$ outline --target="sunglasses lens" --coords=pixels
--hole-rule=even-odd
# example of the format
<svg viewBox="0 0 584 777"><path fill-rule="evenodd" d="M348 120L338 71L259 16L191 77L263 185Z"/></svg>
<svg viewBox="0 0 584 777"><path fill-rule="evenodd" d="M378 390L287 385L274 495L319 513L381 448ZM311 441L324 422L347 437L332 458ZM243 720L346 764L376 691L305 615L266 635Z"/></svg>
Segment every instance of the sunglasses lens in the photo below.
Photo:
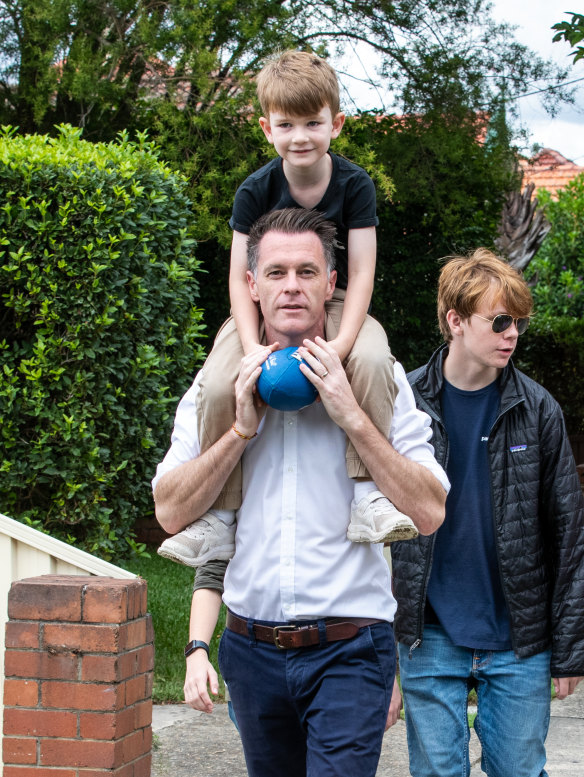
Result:
<svg viewBox="0 0 584 777"><path fill-rule="evenodd" d="M492 324L492 328L493 332L497 333L501 333L505 331L510 327L513 322L513 317L508 314L499 314L493 319Z"/></svg>
<svg viewBox="0 0 584 777"><path fill-rule="evenodd" d="M492 320L492 330L496 333L501 333L507 330L512 324L514 320L512 316L508 314L499 314ZM517 328L518 334L521 335L526 331L531 320L528 318L519 318L515 320Z"/></svg>

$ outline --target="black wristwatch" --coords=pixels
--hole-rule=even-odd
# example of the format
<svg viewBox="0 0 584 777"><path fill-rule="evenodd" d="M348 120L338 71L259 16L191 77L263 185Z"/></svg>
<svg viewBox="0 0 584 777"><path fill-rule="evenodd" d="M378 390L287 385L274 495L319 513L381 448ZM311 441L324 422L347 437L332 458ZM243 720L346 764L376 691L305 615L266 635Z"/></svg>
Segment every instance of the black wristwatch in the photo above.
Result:
<svg viewBox="0 0 584 777"><path fill-rule="evenodd" d="M192 654L197 649L201 648L205 650L209 657L209 645L205 642L201 640L193 640L187 644L184 650L184 654L185 658Z"/></svg>

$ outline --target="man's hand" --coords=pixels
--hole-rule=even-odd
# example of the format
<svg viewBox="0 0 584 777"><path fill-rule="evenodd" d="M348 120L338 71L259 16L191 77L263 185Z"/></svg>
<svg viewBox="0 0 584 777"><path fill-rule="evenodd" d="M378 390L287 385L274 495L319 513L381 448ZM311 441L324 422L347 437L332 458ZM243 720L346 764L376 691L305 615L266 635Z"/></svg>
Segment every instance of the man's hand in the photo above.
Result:
<svg viewBox="0 0 584 777"><path fill-rule="evenodd" d="M322 338L316 337L314 342L309 340L304 340L303 345L298 351L309 366L301 364L300 368L302 372L318 391L321 400L331 419L339 426L345 430L354 416L362 413L352 391L339 357L334 348Z"/></svg>
<svg viewBox="0 0 584 777"><path fill-rule="evenodd" d="M236 417L235 425L239 432L248 437L253 437L266 410L266 405L261 399L256 389L256 383L262 371L262 365L271 353L279 348L279 343L276 342L268 346L260 346L242 358L240 372L235 385Z"/></svg>
<svg viewBox="0 0 584 777"><path fill-rule="evenodd" d="M212 694L217 695L218 691L218 676L203 649L194 651L186 660L187 665L184 689L185 702L195 709L208 713L212 712L213 704L207 689L207 683Z"/></svg>
<svg viewBox="0 0 584 777"><path fill-rule="evenodd" d="M386 723L385 730L386 731L398 721L400 717L400 712L403 706L402 697L398 681L396 676L394 683L391 700Z"/></svg>
<svg viewBox="0 0 584 777"><path fill-rule="evenodd" d="M567 678L561 677L563 678L553 678L553 682L554 688L557 698L561 700L572 694L581 680L582 680L582 677L573 677Z"/></svg>

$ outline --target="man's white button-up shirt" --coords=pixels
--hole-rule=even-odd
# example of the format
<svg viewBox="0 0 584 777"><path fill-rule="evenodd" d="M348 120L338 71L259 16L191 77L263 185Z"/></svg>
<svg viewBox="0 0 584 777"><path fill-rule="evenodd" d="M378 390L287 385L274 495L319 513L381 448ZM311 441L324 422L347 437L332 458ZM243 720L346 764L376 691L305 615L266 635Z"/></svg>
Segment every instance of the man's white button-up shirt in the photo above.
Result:
<svg viewBox="0 0 584 777"><path fill-rule="evenodd" d="M265 620L286 621L335 616L378 618L392 622L396 607L391 591L389 570L380 544L352 543L346 537L354 484L347 475L345 461L346 435L329 417L322 403L316 402L298 412L281 412L268 408L256 438L249 442L243 455L243 502L237 514L236 552L228 567L225 579L224 601L231 610L242 616ZM448 491L449 485L445 473L435 460L430 442L430 418L417 409L402 366L395 363L395 379L399 387L389 441L397 451L431 470ZM153 484L166 472L199 455L196 416L198 378L179 404L170 449L158 468Z"/></svg>

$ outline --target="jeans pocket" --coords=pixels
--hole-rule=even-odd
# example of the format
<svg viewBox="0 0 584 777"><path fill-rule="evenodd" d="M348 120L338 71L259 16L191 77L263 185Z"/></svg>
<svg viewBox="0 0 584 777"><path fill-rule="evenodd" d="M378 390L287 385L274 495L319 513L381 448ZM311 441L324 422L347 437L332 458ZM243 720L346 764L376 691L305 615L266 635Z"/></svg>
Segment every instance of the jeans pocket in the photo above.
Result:
<svg viewBox="0 0 584 777"><path fill-rule="evenodd" d="M393 630L390 624L385 622L366 627L362 631L361 637L366 640L367 645L371 658L378 667L386 685L386 689L391 692L396 669L396 651Z"/></svg>

